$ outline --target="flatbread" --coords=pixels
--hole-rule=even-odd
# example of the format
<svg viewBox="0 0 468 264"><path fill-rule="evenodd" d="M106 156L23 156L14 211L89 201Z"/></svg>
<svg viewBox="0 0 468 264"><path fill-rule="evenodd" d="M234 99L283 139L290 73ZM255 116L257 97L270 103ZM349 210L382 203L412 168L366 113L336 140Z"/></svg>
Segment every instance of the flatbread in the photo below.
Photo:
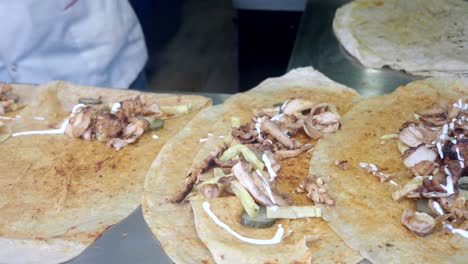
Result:
<svg viewBox="0 0 468 264"><path fill-rule="evenodd" d="M468 241L460 236L437 232L421 238L405 228L399 221L404 208L415 210L415 203L406 199L394 203L390 194L403 186L409 180L407 172L396 146L396 140L382 140L380 136L397 133L402 124L412 118L415 111L427 109L439 100L453 101L468 94L468 79L456 80L430 79L414 82L399 88L392 94L371 98L358 104L342 118L342 130L319 142L316 146L311 162L311 173L317 176L327 176L331 177L330 193L336 200L336 206L323 208L324 219L330 221L330 225L347 244L373 263L465 263L468 256ZM395 186L387 182L382 183L374 176L359 166L360 162L372 163L388 174L392 173L392 178L399 186ZM335 164L335 160L348 160L349 170L341 170Z"/></svg>
<svg viewBox="0 0 468 264"><path fill-rule="evenodd" d="M189 114L166 120L164 129L154 132L149 132L140 137L137 142L126 147L118 152L101 142L94 141L90 142L61 135L41 135L12 137L0 145L2 156L0 163L0 242L0 263L54 263L66 261L78 255L110 226L123 219L138 207L142 197L144 177L152 162L166 141L177 132L201 109L210 105L210 100L201 96L181 95L159 95L120 90L88 87L62 82L53 82L38 88L41 92L40 96L21 113L22 118L15 121L12 128L15 132L29 130L39 130L48 129L52 126L57 127L70 112L71 106L75 104L80 97L96 97L101 96L104 101L115 101L126 98L132 98L139 94L145 99L152 100L165 104L175 104L190 103L193 109ZM41 116L46 120L35 120L34 116ZM156 134L159 138L153 139L151 134Z"/></svg>
<svg viewBox="0 0 468 264"><path fill-rule="evenodd" d="M249 120L253 109L272 105L294 97L306 98L335 104L341 114L350 109L357 99L358 95L354 90L338 85L311 68L302 68L291 72L282 77L268 79L249 92L235 95L228 99L221 108L211 108L201 113L178 135L171 140L161 152L147 176L143 209L145 219L171 259L177 263L288 263L292 262L303 263L309 261L311 254L313 263L329 263L334 262L355 263L362 259L360 255L349 249L337 235L329 229L327 223L319 219L304 219L292 221L284 221L286 226L293 231L282 244L271 246L258 246L238 241L214 223L201 208L201 201L194 201L190 204L173 205L168 201L181 187L190 168L196 161L204 158L220 141L219 136L225 136L229 133L231 116L238 116L243 124ZM279 176L278 185L291 193L299 182L308 172L309 159L304 153L300 158L287 160ZM236 197L208 200L212 205L213 211L222 210L221 219L228 219L227 213L238 215L240 208ZM305 244L305 235L320 235L319 239L311 243L308 249ZM313 204L305 196L295 194L294 197L298 204ZM234 229L251 237L253 233L238 225L233 225ZM260 236L271 238L276 229L263 232ZM209 139L204 145L199 143L202 138ZM212 133L214 137L209 137L206 133ZM212 117L207 115L213 110ZM187 154L195 151L196 155ZM233 210L219 209L228 208Z"/></svg>
<svg viewBox="0 0 468 264"><path fill-rule="evenodd" d="M10 137L12 132L11 127L15 119L21 119L21 112L25 110L30 103L34 101L37 96L42 90L41 88L30 85L10 84L12 87L12 92L20 97L18 104L20 108L15 111L9 112L4 115L0 116L0 143L6 140Z"/></svg>
<svg viewBox="0 0 468 264"><path fill-rule="evenodd" d="M179 187L192 163L195 155L202 144L199 139L208 137L211 127L211 122L219 117L224 111L223 106L213 106L199 113L187 126L171 139L166 144L161 150L157 158L153 163L145 178L144 193L144 197L142 205L143 215L146 222L154 234L160 242L164 250L175 263L213 263L212 259L208 250L198 238L193 221L193 217L190 205L185 204L180 205L171 203L167 199L172 196Z"/></svg>
<svg viewBox="0 0 468 264"><path fill-rule="evenodd" d="M468 76L468 12L468 2L460 0L415 0L411 1L401 0L357 0L343 6L337 10L333 23L333 28L336 36L345 49L365 66L377 69L386 66L398 70L403 70L414 75L431 76Z"/></svg>

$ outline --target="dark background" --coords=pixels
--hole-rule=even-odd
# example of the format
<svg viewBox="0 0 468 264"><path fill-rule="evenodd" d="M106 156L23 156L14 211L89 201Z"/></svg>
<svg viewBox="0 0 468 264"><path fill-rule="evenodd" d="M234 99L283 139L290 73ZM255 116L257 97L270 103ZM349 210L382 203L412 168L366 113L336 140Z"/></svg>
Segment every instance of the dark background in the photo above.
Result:
<svg viewBox="0 0 468 264"><path fill-rule="evenodd" d="M166 90L233 93L250 89L266 78L285 74L296 35L301 18L302 10L290 11L291 7L279 8L284 10L269 10L271 6L264 7L250 7L237 6L230 0L129 0L138 16L144 32L150 57L146 67L146 72L152 91Z"/></svg>

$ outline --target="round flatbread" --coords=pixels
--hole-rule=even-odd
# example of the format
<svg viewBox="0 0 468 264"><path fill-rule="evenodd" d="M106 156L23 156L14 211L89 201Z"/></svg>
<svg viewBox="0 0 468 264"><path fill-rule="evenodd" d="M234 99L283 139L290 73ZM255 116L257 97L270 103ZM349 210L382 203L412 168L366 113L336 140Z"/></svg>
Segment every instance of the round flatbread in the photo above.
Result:
<svg viewBox="0 0 468 264"><path fill-rule="evenodd" d="M415 210L415 202L405 198L397 202L392 200L392 193L399 189L409 181L408 170L404 165L396 144L396 139L382 140L381 136L398 133L403 123L413 118L414 112L429 108L439 100L454 101L468 94L468 80L451 80L429 79L414 82L399 88L392 94L371 98L358 104L342 117L342 130L320 141L316 146L311 162L311 173L317 176L330 177L330 193L336 200L336 206L322 208L324 217L349 246L358 251L366 258L375 263L461 263L466 262L468 251L468 239L442 232L437 232L421 238L410 231L401 224L400 219L404 209ZM380 182L379 179L360 166L361 162L376 165L378 169L387 174L392 174L391 178L398 187L388 182ZM343 170L334 164L336 160L347 160L349 169Z"/></svg>
<svg viewBox="0 0 468 264"><path fill-rule="evenodd" d="M139 206L142 197L144 177L151 164L166 141L177 132L201 109L210 105L210 99L199 96L161 95L141 93L133 91L86 87L63 82L53 82L38 88L42 93L21 113L21 119L16 120L12 125L13 132L29 130L43 130L60 124L81 97L101 97L104 102L114 102L140 95L146 99L169 105L180 104L192 104L192 111L185 115L166 120L164 128L153 133L149 132L141 136L136 143L128 146L117 152L102 142L82 140L61 135L39 135L12 137L0 144L0 152L2 156L0 163L0 251L0 263L55 263L67 261L79 254L108 228L126 217ZM152 138L153 134L157 135L158 139Z"/></svg>
<svg viewBox="0 0 468 264"><path fill-rule="evenodd" d="M400 0L356 0L338 9L333 22L333 28L336 36L345 49L365 66L378 69L387 66L393 69L402 70L414 75L431 76L468 76L468 15L468 2L460 0L416 0L412 1Z"/></svg>
<svg viewBox="0 0 468 264"><path fill-rule="evenodd" d="M230 132L230 122L232 116L240 117L242 123L250 120L253 109L269 106L294 97L335 104L341 114L349 110L358 98L358 94L351 89L335 83L310 67L294 70L282 77L269 79L250 91L232 96L223 105L210 108L197 115L188 126L166 144L146 176L143 210L144 218L170 258L177 263L305 263L309 261L316 263L336 262L353 263L359 262L363 258L354 251L349 249L337 235L329 229L325 221L318 219L300 219L292 221L283 221L284 227L293 232L281 244L266 246L247 244L235 238L213 222L202 208L202 200L194 200L190 203L174 204L169 201L182 187L191 166L206 157L222 140L218 136L227 136ZM223 197L209 200L215 213L223 220L243 235L261 238L271 238L277 229L272 228L257 232L253 232L233 222L232 216L236 219L243 210L236 197ZM283 190L294 193L294 189L308 173L309 158L305 153L299 157L287 160L278 177L278 183ZM293 194L298 205L312 205L311 201L306 198L304 194ZM320 237L306 246L305 241L308 236ZM204 145L201 141L207 140Z"/></svg>

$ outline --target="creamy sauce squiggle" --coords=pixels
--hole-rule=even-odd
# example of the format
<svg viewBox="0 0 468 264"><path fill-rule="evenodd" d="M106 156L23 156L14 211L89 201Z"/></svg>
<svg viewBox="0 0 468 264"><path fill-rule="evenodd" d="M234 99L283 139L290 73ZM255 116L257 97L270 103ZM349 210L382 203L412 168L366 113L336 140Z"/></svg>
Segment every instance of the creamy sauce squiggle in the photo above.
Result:
<svg viewBox="0 0 468 264"><path fill-rule="evenodd" d="M435 201L433 203L434 210L435 209L439 215L443 215L443 211L439 203Z"/></svg>
<svg viewBox="0 0 468 264"><path fill-rule="evenodd" d="M247 243L261 245L269 245L281 243L284 232L284 229L281 224L278 225L278 229L276 233L272 239L258 239L248 238L241 235L237 233L233 230L227 225L220 220L218 218L211 210L210 208L210 204L207 202L203 202L202 206L205 211L212 219L215 223L240 240Z"/></svg>
<svg viewBox="0 0 468 264"><path fill-rule="evenodd" d="M28 135L32 135L51 134L64 134L66 128L69 122L69 118L66 118L62 124L59 129L45 130L26 131L13 133L12 136L13 137ZM72 115L71 113L70 118L81 108L83 108L87 106L83 104L79 104L74 106L72 110Z"/></svg>
<svg viewBox="0 0 468 264"><path fill-rule="evenodd" d="M266 167L268 172L270 175L270 181L274 181L277 175L275 171L273 170L271 162L266 154L264 153L262 156L262 160L264 163Z"/></svg>
<svg viewBox="0 0 468 264"><path fill-rule="evenodd" d="M468 231L461 229L455 228L451 225L444 222L442 223L444 227L450 230L453 234L457 233L464 237L464 238L468 238Z"/></svg>
<svg viewBox="0 0 468 264"><path fill-rule="evenodd" d="M261 178L264 185L266 189L269 196L269 197L274 204L276 204L276 202L272 194L272 192L268 182L264 177L261 171L257 169L256 171L257 175Z"/></svg>

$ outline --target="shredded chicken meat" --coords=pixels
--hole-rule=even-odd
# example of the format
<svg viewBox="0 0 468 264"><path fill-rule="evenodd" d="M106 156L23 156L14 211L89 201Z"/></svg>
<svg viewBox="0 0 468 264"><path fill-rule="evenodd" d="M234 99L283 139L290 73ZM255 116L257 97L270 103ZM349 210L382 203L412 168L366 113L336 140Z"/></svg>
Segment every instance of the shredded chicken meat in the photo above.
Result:
<svg viewBox="0 0 468 264"><path fill-rule="evenodd" d="M414 212L410 210L405 210L401 218L401 221L407 228L415 233L420 236L424 236L429 234L435 226L436 222L435 219L426 213Z"/></svg>
<svg viewBox="0 0 468 264"><path fill-rule="evenodd" d="M235 125L231 130L232 141L226 142L232 146L214 152L199 166L191 169L187 178L184 188L171 201L180 202L184 200L192 189L198 190L200 195L206 198L217 197L225 191L225 195L232 195L232 185L234 179L236 187L240 184L257 204L265 206L287 206L294 203L290 194L280 193L276 188L275 181L283 160L297 157L313 149L313 145L300 142L294 137L300 133L313 139L318 139L325 134L334 132L340 127L340 117L333 106L326 103L319 103L302 99L291 99L278 106L253 110L251 121L241 125ZM307 177L296 190L306 192L308 197L316 203L323 203L329 205L334 205L334 201L328 193L328 186L325 178ZM231 177L223 177L217 182L224 187L219 189L217 184L213 185L212 181L217 180L217 176L213 174L211 179L197 180L197 176L201 172L200 168L206 169L210 168L226 170L230 169Z"/></svg>
<svg viewBox="0 0 468 264"><path fill-rule="evenodd" d="M327 183L329 179L322 177L316 177L310 176L305 178L296 189L296 192L301 193L306 192L307 197L313 201L318 204L334 205L335 201L328 193L329 188Z"/></svg>
<svg viewBox="0 0 468 264"><path fill-rule="evenodd" d="M119 103L120 107L115 112L105 107L97 108L87 106L78 108L76 112L72 114L65 129L65 134L71 137L78 138L82 138L86 140L91 140L96 139L97 141L106 142L108 146L114 147L118 151L127 145L136 142L137 139L150 129L150 122L144 118L149 117L153 118L161 116L162 112L157 104L146 104L142 102L139 96L135 98L125 100Z"/></svg>
<svg viewBox="0 0 468 264"><path fill-rule="evenodd" d="M468 156L468 126L466 116L468 112L468 103L463 98L451 103L443 101L434 104L432 108L417 111L415 115L418 121L405 123L399 131L399 148L405 150L402 157L404 165L408 168L415 177L411 180L401 189L393 193L392 198L398 200L405 197L409 199L428 199L428 212L414 212L407 210L403 213L401 220L406 227L420 236L433 232L434 226L448 219L455 225L460 225L468 220L468 208L466 187L458 184L459 180L468 174L466 157ZM428 213L438 217L436 222Z"/></svg>
<svg viewBox="0 0 468 264"><path fill-rule="evenodd" d="M15 111L18 107L15 101L15 98L19 98L17 97L19 96L12 94L12 86L8 84L4 83L0 83L0 115L2 115L6 113L11 111Z"/></svg>

